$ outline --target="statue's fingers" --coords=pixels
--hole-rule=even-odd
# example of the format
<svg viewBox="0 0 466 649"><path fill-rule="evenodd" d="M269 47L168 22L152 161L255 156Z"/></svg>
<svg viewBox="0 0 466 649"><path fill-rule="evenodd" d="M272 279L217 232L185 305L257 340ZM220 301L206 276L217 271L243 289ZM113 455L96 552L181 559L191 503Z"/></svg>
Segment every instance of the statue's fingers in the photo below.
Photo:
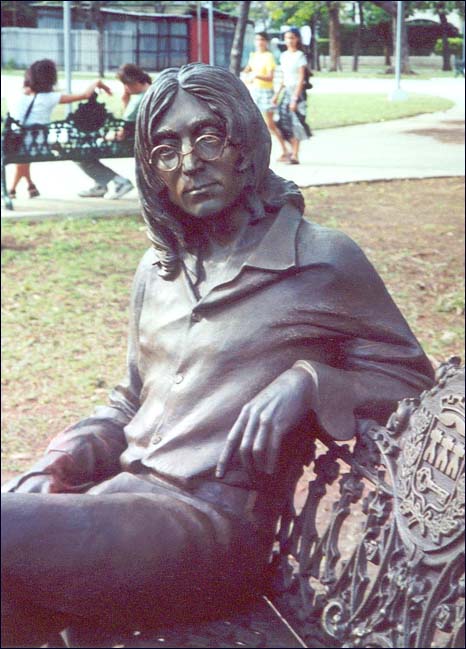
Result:
<svg viewBox="0 0 466 649"><path fill-rule="evenodd" d="M226 442L217 464L215 475L219 478L223 478L228 464L241 442L243 430L248 418L245 412L243 410L242 412L228 435Z"/></svg>
<svg viewBox="0 0 466 649"><path fill-rule="evenodd" d="M257 432L260 426L260 415L253 411L251 411L248 418L242 437L239 452L242 464L249 473L253 473L255 468L252 453L253 446Z"/></svg>
<svg viewBox="0 0 466 649"><path fill-rule="evenodd" d="M281 440L282 436L280 431L274 426L269 437L269 441L267 447L267 458L265 472L272 475L275 470L276 466L281 445Z"/></svg>
<svg viewBox="0 0 466 649"><path fill-rule="evenodd" d="M265 472L266 467L267 449L272 424L270 418L263 415L259 427L257 434L255 437L252 452L254 463L256 470Z"/></svg>

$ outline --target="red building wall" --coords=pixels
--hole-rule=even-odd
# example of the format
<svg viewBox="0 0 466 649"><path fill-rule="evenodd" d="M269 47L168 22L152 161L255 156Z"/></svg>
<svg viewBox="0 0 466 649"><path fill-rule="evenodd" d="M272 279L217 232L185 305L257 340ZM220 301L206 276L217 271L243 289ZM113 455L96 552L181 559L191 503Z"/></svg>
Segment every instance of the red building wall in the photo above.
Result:
<svg viewBox="0 0 466 649"><path fill-rule="evenodd" d="M189 62L196 62L199 60L198 55L198 22L197 17L194 17L190 22L190 45ZM208 20L203 18L201 21L201 62L209 64L209 43L208 24Z"/></svg>

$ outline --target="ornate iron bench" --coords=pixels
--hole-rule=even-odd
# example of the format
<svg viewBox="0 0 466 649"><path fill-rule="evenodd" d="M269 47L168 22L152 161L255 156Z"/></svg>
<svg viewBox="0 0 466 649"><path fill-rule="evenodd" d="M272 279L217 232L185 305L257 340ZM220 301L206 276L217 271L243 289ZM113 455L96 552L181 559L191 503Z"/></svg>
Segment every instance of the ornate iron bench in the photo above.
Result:
<svg viewBox="0 0 466 649"><path fill-rule="evenodd" d="M97 101L96 93L87 101L80 103L77 109L63 120L55 121L45 125L36 124L23 126L8 114L5 120L1 140L1 177L2 195L6 209L13 210L12 200L8 195L6 183L6 165L12 163L31 163L47 161L85 161L103 158L111 158L134 157L134 123L116 117L106 110L105 105ZM119 140L118 135L124 129L124 138Z"/></svg>
<svg viewBox="0 0 466 649"><path fill-rule="evenodd" d="M370 421L362 421L357 439L350 444L336 444L320 432L311 449L312 458L282 514L270 567L269 590L248 609L234 613L227 619L149 630L138 630L128 637L101 637L87 630L81 638L68 636L66 645L58 637L55 646L120 647L356 647L389 648L464 647L464 368L460 368L457 357L439 367L435 386L417 399L404 399L384 427Z"/></svg>

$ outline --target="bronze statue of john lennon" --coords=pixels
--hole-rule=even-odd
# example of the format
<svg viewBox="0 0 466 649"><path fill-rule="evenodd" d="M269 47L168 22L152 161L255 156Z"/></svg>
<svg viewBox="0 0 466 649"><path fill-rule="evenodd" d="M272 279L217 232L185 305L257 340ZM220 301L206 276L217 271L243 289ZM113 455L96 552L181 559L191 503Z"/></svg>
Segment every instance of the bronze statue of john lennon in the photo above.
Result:
<svg viewBox="0 0 466 649"><path fill-rule="evenodd" d="M133 286L126 379L111 392L109 405L53 438L44 456L25 474L6 485L2 501L3 647L45 642L49 634L72 624L154 624L157 620L187 618L221 611L259 590L285 493L305 462L312 420L338 441L351 438L361 417L384 421L400 398L419 393L433 382L430 364L380 279L357 245L341 233L303 220L303 198L295 185L276 176L269 168L270 138L266 125L242 82L226 71L199 63L163 71L142 101L136 128L136 168L143 213L152 244L138 267Z"/></svg>

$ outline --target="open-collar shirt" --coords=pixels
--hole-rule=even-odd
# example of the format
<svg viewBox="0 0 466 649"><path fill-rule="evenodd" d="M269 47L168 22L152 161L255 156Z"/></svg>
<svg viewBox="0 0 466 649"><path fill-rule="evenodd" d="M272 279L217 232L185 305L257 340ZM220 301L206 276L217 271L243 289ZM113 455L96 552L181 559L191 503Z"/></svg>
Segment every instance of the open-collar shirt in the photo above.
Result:
<svg viewBox="0 0 466 649"><path fill-rule="evenodd" d="M212 479L225 441L243 406L278 376L304 359L315 383L317 398L311 406L320 426L335 439L348 439L355 433L355 418L372 418L383 422L401 398L417 394L432 384L432 367L376 272L357 245L343 233L307 222L295 208L286 205L280 212L256 224L251 223L215 282L207 282L199 296L193 288L198 278L195 259L186 254L182 272L170 282L160 277L157 256L153 248L144 255L134 279L126 379L112 391L109 406L97 408L96 414L61 433L49 446L48 453L57 451L71 453L82 476L103 479L108 474L122 469L136 472L144 470L184 485L201 478ZM224 481L243 486L251 485L251 479L241 466L239 459L235 457ZM348 381L358 386L359 398L349 397Z"/></svg>

